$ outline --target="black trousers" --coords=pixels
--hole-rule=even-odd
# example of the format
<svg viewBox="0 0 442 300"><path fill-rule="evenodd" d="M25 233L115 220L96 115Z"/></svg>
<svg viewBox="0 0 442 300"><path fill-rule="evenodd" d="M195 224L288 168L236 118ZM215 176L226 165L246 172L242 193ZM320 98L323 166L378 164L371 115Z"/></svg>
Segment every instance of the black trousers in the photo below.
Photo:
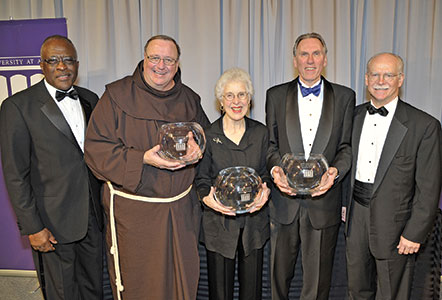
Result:
<svg viewBox="0 0 442 300"><path fill-rule="evenodd" d="M88 230L86 236L81 240L71 243L54 245L55 251L43 253L33 250L33 257L40 284L46 300L56 300L60 299L67 300L96 300L103 299L103 270L102 233L99 229L97 221L91 208L88 220Z"/></svg>
<svg viewBox="0 0 442 300"><path fill-rule="evenodd" d="M290 298L288 296L290 287L290 283L294 275L295 266L299 250L301 250L302 259L303 281L301 295L301 299L305 300L322 299L327 300L329 294L334 256L339 228L339 224L323 229L318 230L313 228L310 222L307 209L301 206L296 217L292 223L287 225L271 222L271 278L272 300L285 300Z"/></svg>
<svg viewBox="0 0 442 300"><path fill-rule="evenodd" d="M370 250L369 235L369 217L370 209L354 201L352 208L351 228L346 239L346 250L349 299L364 299L391 300L395 299L400 300L405 300L410 298L416 255L399 255L396 249L392 251L391 257L387 259L378 259L373 256Z"/></svg>
<svg viewBox="0 0 442 300"><path fill-rule="evenodd" d="M262 300L262 281L263 259L263 248L253 250L247 257L245 255L241 240L242 238L242 229L239 238L237 251L238 267L239 295L239 300ZM216 252L211 251L206 249L207 253L208 282L209 284L209 300L233 300L234 292L235 264L235 259L229 259Z"/></svg>

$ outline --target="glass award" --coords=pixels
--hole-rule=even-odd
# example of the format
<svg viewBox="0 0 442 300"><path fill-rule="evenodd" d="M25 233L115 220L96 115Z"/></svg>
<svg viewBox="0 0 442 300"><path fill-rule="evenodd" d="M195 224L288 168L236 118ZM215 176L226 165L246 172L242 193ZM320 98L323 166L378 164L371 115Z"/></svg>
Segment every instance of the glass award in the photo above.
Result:
<svg viewBox="0 0 442 300"><path fill-rule="evenodd" d="M215 181L214 188L215 186L215 200L227 207L231 207L238 215L250 211L255 201L258 200L262 197L262 181L259 175L253 168L238 166L236 167L232 167L226 168L220 171Z"/></svg>
<svg viewBox="0 0 442 300"><path fill-rule="evenodd" d="M161 157L170 161L177 161L186 164L193 164L200 158L199 154L204 152L206 143L204 131L198 123L192 122L178 122L176 123L166 123L161 126L159 132L159 138L160 150L158 153Z"/></svg>
<svg viewBox="0 0 442 300"><path fill-rule="evenodd" d="M302 154L287 153L282 157L280 165L286 176L288 185L292 188L295 193L301 195L308 195L313 193L320 184L322 176L328 169L328 162L322 154L310 154L309 158Z"/></svg>

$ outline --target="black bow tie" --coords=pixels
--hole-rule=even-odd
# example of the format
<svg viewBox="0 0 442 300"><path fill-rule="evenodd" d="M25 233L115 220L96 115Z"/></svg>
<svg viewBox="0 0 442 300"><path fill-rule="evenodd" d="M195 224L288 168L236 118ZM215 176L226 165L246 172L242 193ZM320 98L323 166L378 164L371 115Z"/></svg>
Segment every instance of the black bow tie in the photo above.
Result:
<svg viewBox="0 0 442 300"><path fill-rule="evenodd" d="M368 111L370 115L376 114L377 113L382 116L387 116L388 114L388 110L383 106L379 108L374 107L373 105L369 105L367 108Z"/></svg>
<svg viewBox="0 0 442 300"><path fill-rule="evenodd" d="M59 101L63 100L65 97L69 97L75 100L79 99L78 98L78 92L74 89L69 92L65 92L57 90L55 96L56 100Z"/></svg>

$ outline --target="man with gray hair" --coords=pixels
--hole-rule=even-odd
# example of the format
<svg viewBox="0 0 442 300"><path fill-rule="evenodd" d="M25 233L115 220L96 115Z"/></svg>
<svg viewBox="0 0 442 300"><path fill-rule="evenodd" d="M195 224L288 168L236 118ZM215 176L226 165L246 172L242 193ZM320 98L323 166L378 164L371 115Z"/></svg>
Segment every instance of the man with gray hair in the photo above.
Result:
<svg viewBox="0 0 442 300"><path fill-rule="evenodd" d="M351 166L351 154L350 141L353 112L355 104L355 94L353 90L337 84L331 83L320 75L327 62L327 48L324 40L318 33L307 33L298 37L293 48L294 66L298 71L299 77L289 82L271 88L267 91L266 110L266 119L269 132L270 145L267 165L274 182L271 201L269 202L271 222L271 273L272 299L288 299L289 288L299 250L302 254L303 284L301 299L328 299L331 279L333 260L340 222L341 208L341 182ZM312 154L322 154L331 166L323 176L319 188L311 195L297 195L288 185L283 171L279 165L283 154L290 153L303 153L307 158Z"/></svg>
<svg viewBox="0 0 442 300"><path fill-rule="evenodd" d="M371 97L370 101L358 106L355 111L352 139L353 162L351 173L350 203L347 212L346 226L348 285L350 299L409 299L416 255L431 229L436 215L441 188L441 126L439 121L422 111L402 101L399 97L399 90L404 81L403 62L399 56L391 53L381 53L374 56L368 61L365 82Z"/></svg>

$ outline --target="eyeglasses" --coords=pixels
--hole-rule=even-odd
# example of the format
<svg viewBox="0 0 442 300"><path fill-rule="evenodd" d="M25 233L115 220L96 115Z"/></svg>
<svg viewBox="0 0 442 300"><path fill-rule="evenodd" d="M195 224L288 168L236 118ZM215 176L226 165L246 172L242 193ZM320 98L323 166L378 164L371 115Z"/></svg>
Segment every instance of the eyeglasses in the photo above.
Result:
<svg viewBox="0 0 442 300"><path fill-rule="evenodd" d="M43 59L43 61L52 66L58 65L61 61L62 62L66 65L74 65L77 61L75 58L71 57L51 57L47 59Z"/></svg>
<svg viewBox="0 0 442 300"><path fill-rule="evenodd" d="M239 93L235 95L235 94L231 92L229 92L223 95L223 96L226 100L231 101L233 101L235 98L235 96L240 100L246 100L248 96L248 93L246 92L239 92Z"/></svg>
<svg viewBox="0 0 442 300"><path fill-rule="evenodd" d="M395 74L389 73L380 74L378 73L368 73L368 76L371 81L378 81L382 75L383 80L389 82L393 81L395 77L402 75L402 73Z"/></svg>
<svg viewBox="0 0 442 300"><path fill-rule="evenodd" d="M162 58L159 56L151 56L147 55L147 59L152 63L155 64L159 64L162 59L163 61L163 63L167 66L171 66L175 65L178 60L170 57L166 57Z"/></svg>

